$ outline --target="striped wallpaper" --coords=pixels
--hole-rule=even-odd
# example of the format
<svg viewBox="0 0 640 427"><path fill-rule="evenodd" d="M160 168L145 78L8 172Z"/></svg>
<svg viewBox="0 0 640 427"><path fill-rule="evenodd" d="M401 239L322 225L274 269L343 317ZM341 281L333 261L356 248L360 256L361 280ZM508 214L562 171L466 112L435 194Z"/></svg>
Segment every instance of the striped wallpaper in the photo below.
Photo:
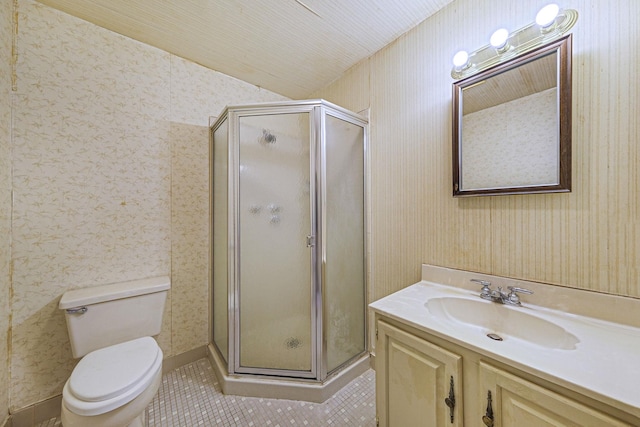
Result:
<svg viewBox="0 0 640 427"><path fill-rule="evenodd" d="M640 69L640 28L632 20L640 15L640 1L620 0L605 2L565 0L561 6L578 10L579 19L573 31L573 192L562 194L496 196L454 199L451 194L451 58L458 49L473 50L487 43L492 32L503 25L514 30L530 22L547 0L491 1L457 0L390 45L348 71L342 78L315 94L356 111L371 107L371 215L370 300L375 300L419 280L421 263L425 263L640 298L640 162L638 112L640 108L640 85L637 79Z"/></svg>

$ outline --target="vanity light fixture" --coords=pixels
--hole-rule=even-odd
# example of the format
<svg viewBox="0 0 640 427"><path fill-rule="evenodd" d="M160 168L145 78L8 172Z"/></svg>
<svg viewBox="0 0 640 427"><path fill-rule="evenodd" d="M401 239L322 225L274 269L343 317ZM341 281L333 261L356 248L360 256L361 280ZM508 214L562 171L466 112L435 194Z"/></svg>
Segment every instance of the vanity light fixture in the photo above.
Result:
<svg viewBox="0 0 640 427"><path fill-rule="evenodd" d="M572 9L561 9L557 4L553 3L542 8L538 13L534 22L510 33L507 29L502 28L494 32L490 39L490 43L470 53L463 51L458 52L454 57L454 65L450 75L456 80L468 77L476 73L501 63L521 54L525 53L559 38L574 26L578 18L578 12Z"/></svg>
<svg viewBox="0 0 640 427"><path fill-rule="evenodd" d="M543 30L549 28L555 21L558 15L560 10L558 5L553 3L544 7L537 13L535 21Z"/></svg>
<svg viewBox="0 0 640 427"><path fill-rule="evenodd" d="M502 28L495 31L492 35L490 39L490 44L495 48L501 53L502 53L509 49L510 45L508 44L508 40L509 34L508 29Z"/></svg>
<svg viewBox="0 0 640 427"><path fill-rule="evenodd" d="M454 55L453 60L454 68L459 71L461 71L468 66L468 60L469 56L467 52L463 50L458 52Z"/></svg>

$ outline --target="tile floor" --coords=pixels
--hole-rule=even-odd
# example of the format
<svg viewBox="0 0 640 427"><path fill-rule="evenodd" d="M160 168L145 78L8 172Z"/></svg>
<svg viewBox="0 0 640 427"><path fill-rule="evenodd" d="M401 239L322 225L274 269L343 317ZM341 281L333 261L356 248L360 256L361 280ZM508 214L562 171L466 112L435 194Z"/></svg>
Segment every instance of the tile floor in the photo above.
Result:
<svg viewBox="0 0 640 427"><path fill-rule="evenodd" d="M375 427L375 372L369 370L351 382L328 400L321 404L297 401L233 396L222 394L218 381L207 359L202 359L165 374L157 396L147 409L148 427L180 427L211 426L238 427L331 426L344 427L350 426ZM52 419L38 425L37 427L61 427L59 419Z"/></svg>

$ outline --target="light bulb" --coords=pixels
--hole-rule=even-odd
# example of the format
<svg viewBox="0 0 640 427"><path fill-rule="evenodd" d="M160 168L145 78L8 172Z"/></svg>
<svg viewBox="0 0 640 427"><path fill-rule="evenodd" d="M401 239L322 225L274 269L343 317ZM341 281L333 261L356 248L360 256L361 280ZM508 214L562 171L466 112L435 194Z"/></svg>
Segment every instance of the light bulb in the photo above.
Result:
<svg viewBox="0 0 640 427"><path fill-rule="evenodd" d="M463 67L467 64L469 55L466 51L463 50L456 53L453 58L453 63L455 67L459 68Z"/></svg>
<svg viewBox="0 0 640 427"><path fill-rule="evenodd" d="M547 28L555 22L555 20L559 13L560 7L556 4L553 3L543 7L537 14L535 20L538 25L543 28Z"/></svg>
<svg viewBox="0 0 640 427"><path fill-rule="evenodd" d="M507 29L502 28L495 31L492 35L490 39L490 43L494 48L499 49L503 48L507 44L507 40L509 36L509 33Z"/></svg>

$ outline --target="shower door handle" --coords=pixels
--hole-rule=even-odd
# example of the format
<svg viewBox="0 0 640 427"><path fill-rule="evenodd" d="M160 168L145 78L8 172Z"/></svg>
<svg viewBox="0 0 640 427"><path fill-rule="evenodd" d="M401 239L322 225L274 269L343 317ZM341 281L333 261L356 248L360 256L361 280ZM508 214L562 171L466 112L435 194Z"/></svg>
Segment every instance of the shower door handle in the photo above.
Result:
<svg viewBox="0 0 640 427"><path fill-rule="evenodd" d="M311 235L308 235L306 239L307 239L307 247L311 247L315 246L315 236Z"/></svg>

